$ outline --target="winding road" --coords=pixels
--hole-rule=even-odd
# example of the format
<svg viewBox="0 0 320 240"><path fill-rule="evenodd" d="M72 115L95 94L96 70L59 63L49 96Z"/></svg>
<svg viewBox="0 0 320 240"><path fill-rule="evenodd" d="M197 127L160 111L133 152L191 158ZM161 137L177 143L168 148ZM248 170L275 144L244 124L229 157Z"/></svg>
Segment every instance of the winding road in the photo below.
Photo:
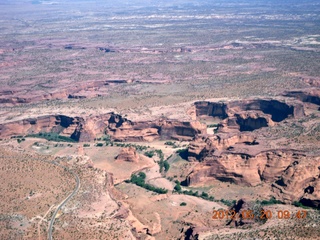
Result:
<svg viewBox="0 0 320 240"><path fill-rule="evenodd" d="M52 235L53 227L55 220L56 216L63 206L76 194L80 187L80 180L77 174L76 174L67 168L63 166L62 166L55 162L50 162L53 164L62 167L67 171L73 175L75 177L76 181L76 186L72 193L69 194L59 205L56 209L52 216L48 230L48 240L52 240Z"/></svg>
<svg viewBox="0 0 320 240"><path fill-rule="evenodd" d="M54 161L49 161L42 159L38 159L34 158L33 160L40 161L55 165L63 168L75 177L76 182L76 186L72 193L71 193L60 203L55 211L52 216L48 230L48 240L52 240L52 235L53 225L55 221L56 216L61 209L77 192L80 188L80 179L78 175L66 167L61 165ZM0 156L0 159L15 159L15 157L6 157Z"/></svg>

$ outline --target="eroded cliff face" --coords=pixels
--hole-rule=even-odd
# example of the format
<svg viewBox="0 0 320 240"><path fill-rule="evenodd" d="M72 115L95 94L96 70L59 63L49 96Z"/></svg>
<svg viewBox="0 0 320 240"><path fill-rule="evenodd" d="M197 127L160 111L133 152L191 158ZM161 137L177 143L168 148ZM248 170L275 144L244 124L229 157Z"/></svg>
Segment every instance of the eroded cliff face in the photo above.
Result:
<svg viewBox="0 0 320 240"><path fill-rule="evenodd" d="M278 196L280 198L287 202L290 202L298 200L302 203L308 206L319 208L320 206L320 157L307 157L303 158L300 158L290 163L290 164L281 175L278 180L272 183L273 190Z"/></svg>
<svg viewBox="0 0 320 240"><path fill-rule="evenodd" d="M199 136L188 145L188 161L199 162L185 180L188 185L202 185L214 180L226 181L241 185L256 186L262 183L269 184L277 198L285 202L290 203L297 201L309 206L320 207L320 157L316 155L311 155L307 152L286 148L274 148L272 143L275 139L260 138L253 131L257 129L271 127L288 118L292 121L305 117L304 108L310 105L304 105L303 102L319 105L320 92L316 89L301 91L293 91L285 93L285 96L294 97L299 100L281 98L277 99L263 99L243 100L224 102L195 102L195 112L197 117L208 116L221 118L217 134Z"/></svg>
<svg viewBox="0 0 320 240"><path fill-rule="evenodd" d="M215 155L213 151L205 157L202 164L197 165L189 176L187 182L191 185L202 183L205 180L215 179L232 182L238 184L250 186L255 186L263 182L273 182L280 178L286 169L297 159L304 160L305 156L302 155L289 150L272 150L260 153L256 155L251 155L247 153L239 153L225 152Z"/></svg>
<svg viewBox="0 0 320 240"><path fill-rule="evenodd" d="M158 139L164 140L168 139L185 140L192 140L196 135L203 134L206 130L206 126L197 121L189 122L181 122L177 120L158 119L154 121L138 122L133 122L126 119L122 119L121 117L117 117L112 119L106 127L105 133L111 135L115 140L120 141L152 141Z"/></svg>
<svg viewBox="0 0 320 240"><path fill-rule="evenodd" d="M57 86L57 82L45 84L41 85L48 89L55 89L48 93L48 92L42 90L38 90L32 91L32 94L25 94L26 91L21 88L16 88L13 90L9 89L6 85L4 90L0 91L0 104L11 105L17 105L21 104L39 102L49 100L70 99L74 98L75 99L91 98L103 94L109 85L126 84L131 82L131 80L101 80L97 81L85 82L78 83L77 81L76 88L74 84L70 84L70 82L62 81Z"/></svg>
<svg viewBox="0 0 320 240"><path fill-rule="evenodd" d="M289 97L293 97L298 99L303 102L314 103L312 104L320 105L320 89L316 88L312 88L312 89L299 90L293 91L295 90L285 92L283 95Z"/></svg>
<svg viewBox="0 0 320 240"><path fill-rule="evenodd" d="M202 185L217 180L230 182L241 185L250 186L256 186L262 183L268 183L280 200L287 202L300 201L307 205L318 207L320 200L320 156L310 156L305 152L299 151L292 149L271 149L265 144L260 144L253 135L240 133L234 134L221 133L213 136L200 137L191 142L188 149L188 161L199 161L199 164L195 166L186 179L187 185Z"/></svg>
<svg viewBox="0 0 320 240"><path fill-rule="evenodd" d="M135 163L139 162L140 158L135 148L130 146L131 147L125 148L124 147L118 155L117 155L115 159L121 161L135 162Z"/></svg>
<svg viewBox="0 0 320 240"><path fill-rule="evenodd" d="M280 122L290 117L299 118L304 116L304 108L302 103L298 101L279 99L281 100L267 99L250 99L248 100L241 100L226 102L213 102L203 101L195 102L195 111L197 116L208 116L217 117L223 120L221 125L218 131L225 131L225 132L237 130L244 131L252 131L264 127L273 126L276 122Z"/></svg>
<svg viewBox="0 0 320 240"><path fill-rule="evenodd" d="M63 115L47 116L43 116L36 118L32 118L6 123L0 125L0 137L4 138L17 135L23 135L44 132L54 132L64 136L67 136L77 141L92 141L97 135L106 134L110 135L115 141L152 141L156 139L166 139L191 140L197 135L205 132L206 126L197 121L191 122L181 122L177 120L158 119L154 121L140 122L133 122L117 114L111 113L87 118L75 117L71 117Z"/></svg>

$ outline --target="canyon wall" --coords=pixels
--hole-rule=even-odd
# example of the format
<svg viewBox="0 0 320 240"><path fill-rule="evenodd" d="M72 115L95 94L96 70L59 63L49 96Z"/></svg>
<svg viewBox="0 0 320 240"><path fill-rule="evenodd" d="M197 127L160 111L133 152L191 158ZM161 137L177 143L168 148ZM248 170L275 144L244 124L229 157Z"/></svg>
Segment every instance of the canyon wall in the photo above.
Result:
<svg viewBox="0 0 320 240"><path fill-rule="evenodd" d="M18 121L8 122L10 123L0 124L0 137L5 138L13 136L32 134L43 132L52 132L69 137L76 141L92 141L98 135L106 134L110 135L113 140L120 141L152 141L156 139L160 139L164 140L168 139L185 140L192 140L196 135L204 133L206 129L206 126L197 121L191 122L181 122L177 120L158 119L154 121L138 122L133 122L117 114L111 113L87 118L75 117L71 117L63 115L43 116L36 118L30 118Z"/></svg>
<svg viewBox="0 0 320 240"><path fill-rule="evenodd" d="M272 99L250 99L246 100L241 100L221 102L199 101L195 103L195 108L196 116L200 117L203 116L209 116L218 118L222 120L218 131L252 131L264 127L273 126L276 122L280 122L288 118L299 118L304 116L304 107L302 102L293 100L283 99L276 100Z"/></svg>

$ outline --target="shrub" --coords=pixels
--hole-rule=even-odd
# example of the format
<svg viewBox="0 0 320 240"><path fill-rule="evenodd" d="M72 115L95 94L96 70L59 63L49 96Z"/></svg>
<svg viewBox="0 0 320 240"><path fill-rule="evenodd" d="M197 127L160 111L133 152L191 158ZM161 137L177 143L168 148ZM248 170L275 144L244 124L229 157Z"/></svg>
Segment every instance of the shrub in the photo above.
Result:
<svg viewBox="0 0 320 240"><path fill-rule="evenodd" d="M103 143L96 143L95 146L98 147L102 147L103 145Z"/></svg>
<svg viewBox="0 0 320 240"><path fill-rule="evenodd" d="M162 160L163 162L164 158L164 155L161 149L157 149L159 150L155 150L155 151L159 157L161 161Z"/></svg>
<svg viewBox="0 0 320 240"><path fill-rule="evenodd" d="M186 206L188 204L186 202L182 202L181 201L180 206Z"/></svg>
<svg viewBox="0 0 320 240"><path fill-rule="evenodd" d="M166 144L164 145L173 146L175 145L175 143L171 141L168 141L164 143Z"/></svg>
<svg viewBox="0 0 320 240"><path fill-rule="evenodd" d="M208 198L209 196L207 193L203 192L202 191L201 197L204 198Z"/></svg>
<svg viewBox="0 0 320 240"><path fill-rule="evenodd" d="M181 191L181 187L180 184L176 184L174 188L175 191L180 192Z"/></svg>
<svg viewBox="0 0 320 240"><path fill-rule="evenodd" d="M154 156L155 152L153 151L147 151L143 154L146 156L150 158L152 158Z"/></svg>
<svg viewBox="0 0 320 240"><path fill-rule="evenodd" d="M166 161L164 161L163 164L165 172L167 172L169 170L170 166L168 162Z"/></svg>
<svg viewBox="0 0 320 240"><path fill-rule="evenodd" d="M140 178L141 177L143 179L147 178L146 177L146 174L143 172L141 172L138 174Z"/></svg>

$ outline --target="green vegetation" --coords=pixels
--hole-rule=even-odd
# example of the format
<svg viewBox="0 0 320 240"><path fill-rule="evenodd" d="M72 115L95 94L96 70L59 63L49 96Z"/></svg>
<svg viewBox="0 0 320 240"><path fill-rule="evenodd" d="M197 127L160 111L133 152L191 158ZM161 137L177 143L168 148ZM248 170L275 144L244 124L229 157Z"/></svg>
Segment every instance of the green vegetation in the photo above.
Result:
<svg viewBox="0 0 320 240"><path fill-rule="evenodd" d="M214 197L212 196L210 196L206 193L202 192L202 193L203 194L199 195L198 191L194 192L191 190L187 191L189 190L186 190L182 192L183 194L192 196L199 197L206 200L210 201L214 201ZM177 191L180 193L181 193L181 191Z"/></svg>
<svg viewBox="0 0 320 240"><path fill-rule="evenodd" d="M83 147L90 147L90 144L83 144Z"/></svg>
<svg viewBox="0 0 320 240"><path fill-rule="evenodd" d="M168 192L168 190L163 188L158 188L153 186L149 184L146 184L145 181L146 176L145 173L141 172L137 175L131 175L131 177L130 182L136 184L136 185L144 188L150 191L152 191L160 194L164 194Z"/></svg>
<svg viewBox="0 0 320 240"><path fill-rule="evenodd" d="M160 160L158 163L160 168L160 172L164 171L163 170L163 168L166 173L169 169L170 167L170 165L167 161L166 159L166 161Z"/></svg>
<svg viewBox="0 0 320 240"><path fill-rule="evenodd" d="M11 136L11 139L18 138L23 138L25 136L19 135L15 136Z"/></svg>
<svg viewBox="0 0 320 240"><path fill-rule="evenodd" d="M219 201L226 205L230 207L236 204L236 200L228 200L222 199Z"/></svg>
<svg viewBox="0 0 320 240"><path fill-rule="evenodd" d="M163 162L164 158L164 155L161 149L159 149L155 150L155 151L160 159L160 162L162 160Z"/></svg>
<svg viewBox="0 0 320 240"><path fill-rule="evenodd" d="M60 144L62 143L58 144L55 144L54 147L64 147L64 144ZM34 143L34 145L35 145L35 144Z"/></svg>
<svg viewBox="0 0 320 240"><path fill-rule="evenodd" d="M114 146L112 145L119 147L134 147L136 150L141 151L147 150L148 147L146 146L139 145L133 144L127 143L129 144L121 143L116 143L110 142L111 146Z"/></svg>
<svg viewBox="0 0 320 240"><path fill-rule="evenodd" d="M150 158L151 158L155 155L155 151L153 150L149 151L147 151L143 154L146 156Z"/></svg>
<svg viewBox="0 0 320 240"><path fill-rule="evenodd" d="M102 140L108 142L112 141L111 140L111 136L109 135L104 135L106 136L102 137Z"/></svg>
<svg viewBox="0 0 320 240"><path fill-rule="evenodd" d="M309 209L311 207L306 206L300 202L296 201L295 200L292 204L297 207L300 207L305 209Z"/></svg>
<svg viewBox="0 0 320 240"><path fill-rule="evenodd" d="M180 146L175 143L177 142L167 141L166 140L165 145L172 146L173 148L177 148Z"/></svg>
<svg viewBox="0 0 320 240"><path fill-rule="evenodd" d="M261 204L263 206L271 205L276 204L284 204L284 203L278 200L277 200L273 197L272 197L268 200L263 200L261 201L257 200L256 202Z"/></svg>
<svg viewBox="0 0 320 240"><path fill-rule="evenodd" d="M164 171L163 170L163 168L166 173L169 170L170 166L170 165L167 161L166 159L164 162L164 155L161 149L157 149L155 150L147 151L143 154L146 156L151 158L152 157L153 157L156 153L159 158L160 158L160 162L159 160L158 163L160 168L160 172Z"/></svg>
<svg viewBox="0 0 320 240"><path fill-rule="evenodd" d="M188 204L184 202L182 202L181 201L180 206L186 206Z"/></svg>
<svg viewBox="0 0 320 240"><path fill-rule="evenodd" d="M37 134L30 134L25 137L43 138L49 141L64 142L78 142L73 139L69 137L64 136L60 136L58 133L48 132L41 132Z"/></svg>
<svg viewBox="0 0 320 240"><path fill-rule="evenodd" d="M111 136L109 135L104 135L103 137L99 138L95 138L95 141L105 141L106 145L107 146L111 145L109 146L124 147L133 147L137 150L140 151L144 151L151 147L147 146L149 147L146 146L134 144L128 143L119 143L112 141Z"/></svg>
<svg viewBox="0 0 320 240"><path fill-rule="evenodd" d="M175 185L174 189L175 191L180 192L182 188L181 187L180 182L179 182Z"/></svg>
<svg viewBox="0 0 320 240"><path fill-rule="evenodd" d="M167 160L163 162L165 163L163 163L164 165L164 169L166 173L169 169L170 167L170 165Z"/></svg>
<svg viewBox="0 0 320 240"><path fill-rule="evenodd" d="M203 192L202 191L201 197L205 199L210 197L209 196L207 193Z"/></svg>
<svg viewBox="0 0 320 240"><path fill-rule="evenodd" d="M25 141L25 138L20 139L19 137L17 140L18 143L22 143L20 142Z"/></svg>
<svg viewBox="0 0 320 240"><path fill-rule="evenodd" d="M103 143L96 143L95 146L98 147L102 147L103 145Z"/></svg>
<svg viewBox="0 0 320 240"><path fill-rule="evenodd" d="M146 177L146 174L143 172L139 172L139 174L138 174L140 178L142 178L144 181Z"/></svg>

